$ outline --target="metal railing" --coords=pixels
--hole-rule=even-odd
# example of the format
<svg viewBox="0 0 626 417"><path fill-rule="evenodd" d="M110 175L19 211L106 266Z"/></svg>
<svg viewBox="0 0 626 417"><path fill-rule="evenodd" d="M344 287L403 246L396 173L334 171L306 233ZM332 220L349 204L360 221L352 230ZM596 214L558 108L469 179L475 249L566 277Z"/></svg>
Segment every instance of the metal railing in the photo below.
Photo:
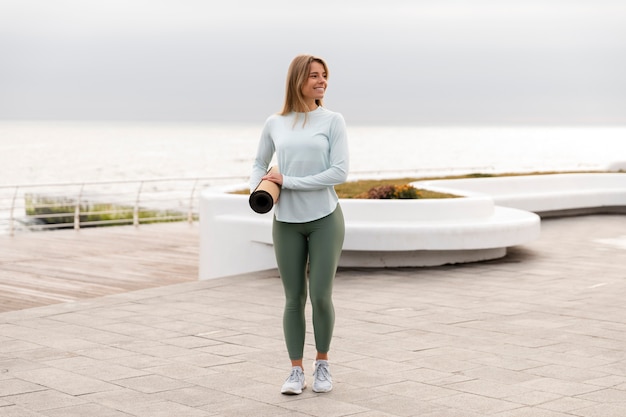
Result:
<svg viewBox="0 0 626 417"><path fill-rule="evenodd" d="M138 226L143 223L174 221L186 221L191 223L197 220L199 215L199 193L203 188L228 185L246 184L249 177L239 176L221 177L171 178L38 184L0 185L0 235L13 235L17 232L70 228L79 229L85 227L117 225L131 225ZM435 176L440 175L444 172L452 173L452 169L438 170L384 170L351 172L352 179L386 177ZM492 171L491 167L457 169L458 173Z"/></svg>
<svg viewBox="0 0 626 417"><path fill-rule="evenodd" d="M79 229L85 227L116 225L138 225L147 223L181 221L192 223L198 219L199 205L199 193L204 188L230 184L245 183L246 177L223 177L175 178L63 183L11 185L0 185L0 234L8 234L12 236L17 232L69 228Z"/></svg>

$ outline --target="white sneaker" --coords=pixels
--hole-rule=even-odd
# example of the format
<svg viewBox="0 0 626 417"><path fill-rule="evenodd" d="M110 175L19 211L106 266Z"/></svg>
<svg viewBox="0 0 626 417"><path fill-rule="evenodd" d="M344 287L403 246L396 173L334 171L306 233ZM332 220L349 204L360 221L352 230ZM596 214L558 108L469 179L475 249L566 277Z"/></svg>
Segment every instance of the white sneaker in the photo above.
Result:
<svg viewBox="0 0 626 417"><path fill-rule="evenodd" d="M314 378L313 391L317 393L321 393L330 392L333 387L332 382L332 378L330 373L328 361L324 360L317 360L314 365L314 369L315 369L313 374Z"/></svg>
<svg viewBox="0 0 626 417"><path fill-rule="evenodd" d="M294 395L301 394L302 390L306 388L306 385L304 373L301 367L297 366L294 366L289 376L284 383L281 390L281 394Z"/></svg>

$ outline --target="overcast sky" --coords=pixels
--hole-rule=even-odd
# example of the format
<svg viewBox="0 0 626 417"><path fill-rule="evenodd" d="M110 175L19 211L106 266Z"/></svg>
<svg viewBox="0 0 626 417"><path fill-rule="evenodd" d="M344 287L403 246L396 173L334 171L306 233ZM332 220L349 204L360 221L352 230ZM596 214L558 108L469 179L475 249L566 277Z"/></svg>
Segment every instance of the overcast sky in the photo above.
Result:
<svg viewBox="0 0 626 417"><path fill-rule="evenodd" d="M0 119L133 120L246 122L261 123L268 115L281 109L287 65L297 53L313 53L326 59L331 69L325 104L330 109L342 112L349 122L424 124L465 123L626 123L626 0L319 0L308 2L277 0L0 0Z"/></svg>

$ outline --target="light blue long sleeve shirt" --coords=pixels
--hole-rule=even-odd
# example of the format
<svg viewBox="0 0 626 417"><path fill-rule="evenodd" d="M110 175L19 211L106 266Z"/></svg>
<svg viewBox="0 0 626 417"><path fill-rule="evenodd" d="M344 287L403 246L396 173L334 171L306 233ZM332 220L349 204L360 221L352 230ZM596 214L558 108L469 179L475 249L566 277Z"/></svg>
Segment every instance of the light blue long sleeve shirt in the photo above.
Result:
<svg viewBox="0 0 626 417"><path fill-rule="evenodd" d="M342 115L318 106L316 110L306 113L307 119L303 127L304 113L290 113L286 115L272 115L267 119L262 132L250 179L251 192L256 188L269 168L270 163L275 153L279 170L283 176L283 182L279 200L273 211L278 221L293 223L303 223L319 219L332 213L337 205L339 199L333 187L346 181L349 168L349 153L345 121Z"/></svg>

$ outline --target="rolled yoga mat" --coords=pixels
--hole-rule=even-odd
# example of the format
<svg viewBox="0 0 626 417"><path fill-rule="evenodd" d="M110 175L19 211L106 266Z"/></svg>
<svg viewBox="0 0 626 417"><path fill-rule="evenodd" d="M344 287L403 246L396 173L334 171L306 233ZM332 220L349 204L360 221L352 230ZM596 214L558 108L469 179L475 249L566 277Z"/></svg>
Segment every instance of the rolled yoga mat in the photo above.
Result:
<svg viewBox="0 0 626 417"><path fill-rule="evenodd" d="M269 212L277 201L281 190L279 185L271 181L263 180L251 194L249 198L250 207L256 212L262 214ZM278 168L274 166L267 172L270 173L278 172Z"/></svg>

